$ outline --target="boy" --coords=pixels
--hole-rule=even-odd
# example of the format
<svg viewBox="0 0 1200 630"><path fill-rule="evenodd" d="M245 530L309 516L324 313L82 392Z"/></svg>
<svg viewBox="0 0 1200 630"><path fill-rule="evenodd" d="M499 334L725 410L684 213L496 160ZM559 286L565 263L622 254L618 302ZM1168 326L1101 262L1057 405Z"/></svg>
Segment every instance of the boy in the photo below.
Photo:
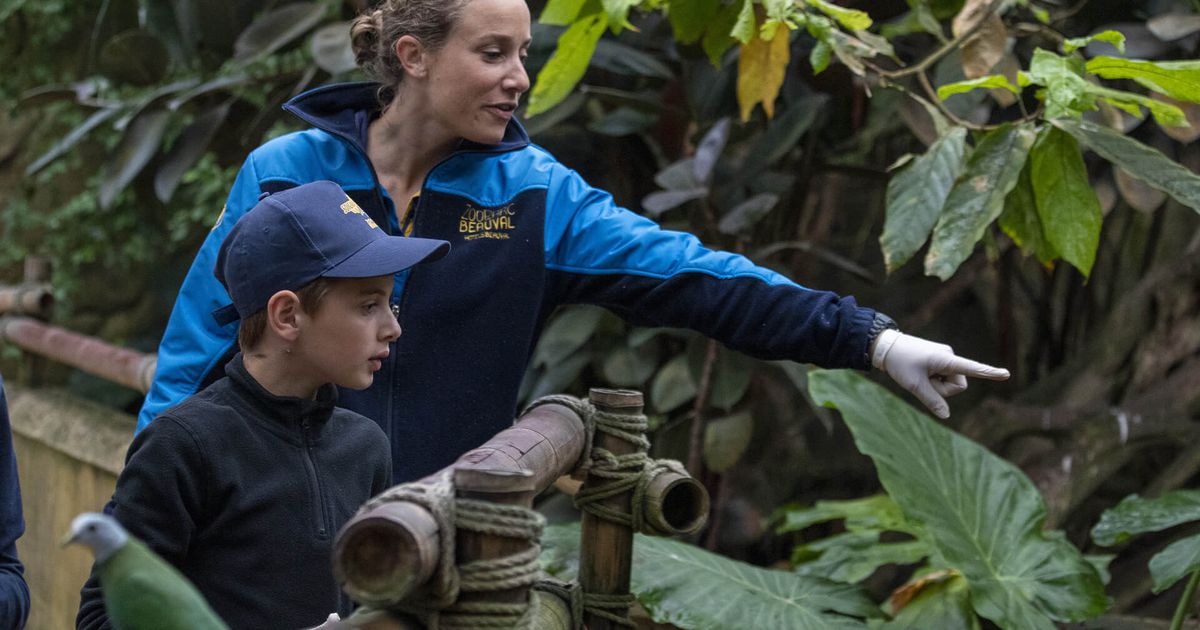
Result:
<svg viewBox="0 0 1200 630"><path fill-rule="evenodd" d="M184 573L232 628L304 628L321 624L332 610L347 615L351 605L332 577L330 557L334 535L363 502L390 486L390 446L379 425L357 414L335 407L337 386L366 389L401 330L389 307L394 274L418 263L442 257L450 246L445 241L387 236L333 183L323 180L262 197L237 223L220 248L215 271L233 303L212 313L223 324L242 319L237 339L241 350L225 367L226 376L159 416L132 443L114 493L112 513L124 527ZM101 589L94 570L82 593L77 628L101 628L107 624Z"/></svg>

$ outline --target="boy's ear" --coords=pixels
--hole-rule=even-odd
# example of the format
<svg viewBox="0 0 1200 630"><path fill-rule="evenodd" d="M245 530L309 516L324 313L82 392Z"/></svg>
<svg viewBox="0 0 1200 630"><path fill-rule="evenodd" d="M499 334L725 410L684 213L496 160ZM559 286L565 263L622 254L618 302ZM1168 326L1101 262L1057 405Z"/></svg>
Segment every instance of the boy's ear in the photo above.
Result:
<svg viewBox="0 0 1200 630"><path fill-rule="evenodd" d="M421 42L410 34L399 37L394 46L394 52L406 74L418 78L424 78L428 73L428 62L426 50Z"/></svg>
<svg viewBox="0 0 1200 630"><path fill-rule="evenodd" d="M275 292L269 300L266 308L267 316L267 325L270 330L283 339L294 342L299 335L301 322L304 315L299 298L294 292L287 290Z"/></svg>

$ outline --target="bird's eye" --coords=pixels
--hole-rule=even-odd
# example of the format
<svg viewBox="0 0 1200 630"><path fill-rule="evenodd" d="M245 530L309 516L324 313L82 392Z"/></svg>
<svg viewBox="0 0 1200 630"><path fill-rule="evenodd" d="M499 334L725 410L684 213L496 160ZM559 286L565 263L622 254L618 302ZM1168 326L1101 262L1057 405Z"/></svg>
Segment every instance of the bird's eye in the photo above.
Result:
<svg viewBox="0 0 1200 630"><path fill-rule="evenodd" d="M96 531L96 527L94 524L90 524L86 527L88 531L92 532Z"/></svg>

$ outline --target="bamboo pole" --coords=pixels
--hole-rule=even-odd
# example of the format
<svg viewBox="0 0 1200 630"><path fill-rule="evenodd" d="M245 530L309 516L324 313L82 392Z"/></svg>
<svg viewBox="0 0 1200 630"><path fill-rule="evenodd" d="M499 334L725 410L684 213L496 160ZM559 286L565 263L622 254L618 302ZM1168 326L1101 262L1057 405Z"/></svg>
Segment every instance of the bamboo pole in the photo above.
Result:
<svg viewBox="0 0 1200 630"><path fill-rule="evenodd" d="M344 589L358 601L377 607L393 606L413 593L429 580L440 560L436 519L426 508L406 501L390 501L356 515L346 523L336 537L333 554L334 573ZM581 456L586 437L582 418L563 405L548 404L536 407L520 419L516 425L499 433L482 446L465 454L448 468L426 479L433 480L451 470L464 491L494 499L530 501L556 479L575 468ZM494 554L493 545L459 538L459 546L471 548L470 554ZM395 505L407 506L399 512Z"/></svg>
<svg viewBox="0 0 1200 630"><path fill-rule="evenodd" d="M691 535L699 531L707 521L709 509L709 498L706 488L698 481L685 473L668 470L656 475L648 484L644 500L645 504L644 512L649 525L662 535L673 536Z"/></svg>
<svg viewBox="0 0 1200 630"><path fill-rule="evenodd" d="M633 532L631 528L605 520L585 510L582 518L579 580L583 591L588 594L621 595L629 593L632 558ZM589 393L589 399L599 412L633 416L641 415L643 408L643 395L639 392L627 390L593 389ZM603 448L618 456L634 453L644 448L617 437L597 431L593 439L593 447ZM601 505L626 513L631 509L631 492L624 492L603 500ZM620 626L613 621L586 611L583 619L589 630L607 630ZM585 491L596 479L589 474L580 491Z"/></svg>
<svg viewBox="0 0 1200 630"><path fill-rule="evenodd" d="M0 318L0 341L11 343L30 353L52 359L143 393L148 392L156 364L156 356L112 345L96 338L39 322L27 317L7 316Z"/></svg>
<svg viewBox="0 0 1200 630"><path fill-rule="evenodd" d="M54 303L54 299L51 288L44 284L24 283L16 286L0 286L0 314L12 314L33 316L42 319L48 318Z"/></svg>

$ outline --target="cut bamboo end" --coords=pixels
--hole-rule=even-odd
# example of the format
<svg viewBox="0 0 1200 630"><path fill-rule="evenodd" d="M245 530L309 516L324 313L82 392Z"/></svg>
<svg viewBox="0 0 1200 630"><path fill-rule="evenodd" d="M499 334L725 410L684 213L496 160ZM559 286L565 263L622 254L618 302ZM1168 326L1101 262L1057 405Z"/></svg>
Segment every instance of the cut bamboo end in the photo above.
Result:
<svg viewBox="0 0 1200 630"><path fill-rule="evenodd" d="M706 488L691 476L672 471L664 471L655 476L648 484L645 499L644 514L650 526L658 533L671 536L689 535L699 531L707 522L709 507L709 497Z"/></svg>
<svg viewBox="0 0 1200 630"><path fill-rule="evenodd" d="M338 534L333 555L335 576L345 592L358 602L375 607L385 607L396 604L430 579L438 562L438 526L432 515L424 507L404 501L393 501L351 518Z"/></svg>
<svg viewBox="0 0 1200 630"><path fill-rule="evenodd" d="M595 405L612 409L619 408L637 407L640 414L640 408L644 406L644 397L642 392L634 390L598 388L590 388L589 393L589 400Z"/></svg>

